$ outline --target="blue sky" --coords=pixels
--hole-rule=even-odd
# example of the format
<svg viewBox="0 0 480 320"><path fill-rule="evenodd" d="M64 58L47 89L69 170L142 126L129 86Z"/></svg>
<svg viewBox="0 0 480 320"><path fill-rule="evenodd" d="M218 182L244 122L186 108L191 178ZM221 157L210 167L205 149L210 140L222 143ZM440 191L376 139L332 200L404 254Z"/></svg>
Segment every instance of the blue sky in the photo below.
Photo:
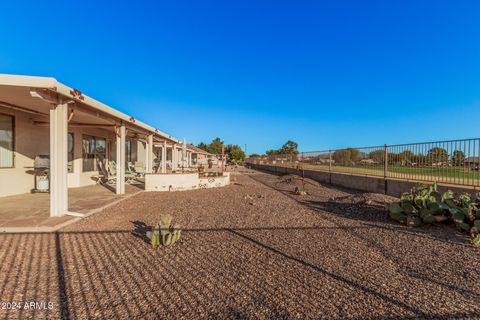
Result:
<svg viewBox="0 0 480 320"><path fill-rule="evenodd" d="M191 142L209 141L218 135L228 143L247 144L249 153L280 147L288 138L297 141L303 151L355 146L363 146L475 137L480 135L480 1L182 1L83 1L75 3L26 1L2 3L0 13L0 73L52 76L62 82L179 138L185 137Z"/></svg>

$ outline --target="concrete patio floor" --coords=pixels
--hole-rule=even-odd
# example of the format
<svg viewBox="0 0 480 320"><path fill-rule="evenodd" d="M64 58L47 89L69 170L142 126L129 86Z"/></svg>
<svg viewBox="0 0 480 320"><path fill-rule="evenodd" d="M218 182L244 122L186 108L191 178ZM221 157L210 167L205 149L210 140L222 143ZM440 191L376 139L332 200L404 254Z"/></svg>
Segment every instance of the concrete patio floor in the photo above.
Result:
<svg viewBox="0 0 480 320"><path fill-rule="evenodd" d="M33 193L4 197L0 198L0 232L5 232L14 231L18 228L23 228L27 231L29 228L42 230L60 225L77 218L76 217L67 215L62 217L49 217L49 211L50 201L48 193ZM143 190L143 185L132 185L126 184L126 195L116 195L114 189L100 185L96 185L69 189L69 211L79 213L87 214L96 209L100 208L124 198L137 192Z"/></svg>

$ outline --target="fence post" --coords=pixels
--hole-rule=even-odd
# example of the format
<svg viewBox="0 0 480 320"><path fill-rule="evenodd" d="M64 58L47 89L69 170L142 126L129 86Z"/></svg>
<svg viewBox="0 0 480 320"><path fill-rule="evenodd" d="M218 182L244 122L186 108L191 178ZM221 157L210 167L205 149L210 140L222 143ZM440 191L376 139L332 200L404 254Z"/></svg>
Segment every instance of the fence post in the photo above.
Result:
<svg viewBox="0 0 480 320"><path fill-rule="evenodd" d="M385 180L387 178L388 164L388 148L387 144L385 144L384 149L384 176Z"/></svg>
<svg viewBox="0 0 480 320"><path fill-rule="evenodd" d="M331 185L331 177L332 161L332 157L331 150L329 150L329 182Z"/></svg>
<svg viewBox="0 0 480 320"><path fill-rule="evenodd" d="M388 191L387 182L388 164L388 148L387 144L385 144L384 149L384 186L384 192L386 195Z"/></svg>
<svg viewBox="0 0 480 320"><path fill-rule="evenodd" d="M301 155L301 162L302 174L302 178L306 177L305 176L304 173L304 152L302 152Z"/></svg>

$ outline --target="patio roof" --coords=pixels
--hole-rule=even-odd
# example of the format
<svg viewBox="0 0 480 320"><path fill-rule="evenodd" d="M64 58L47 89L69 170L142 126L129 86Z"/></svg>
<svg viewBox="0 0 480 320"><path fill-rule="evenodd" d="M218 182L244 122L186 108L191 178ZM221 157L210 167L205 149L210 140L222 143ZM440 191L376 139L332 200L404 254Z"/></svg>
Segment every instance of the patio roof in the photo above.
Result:
<svg viewBox="0 0 480 320"><path fill-rule="evenodd" d="M188 149L192 150L195 153L203 154L208 155L214 155L210 153L191 144L187 144Z"/></svg>
<svg viewBox="0 0 480 320"><path fill-rule="evenodd" d="M100 114L106 115L133 128L140 129L145 132L152 135L158 139L167 140L177 143L182 143L179 140L157 129L94 99L84 94L78 90L67 86L59 82L55 78L49 77L28 76L4 74L0 74L0 91L2 98L2 105L6 105L14 108L18 106L19 96L22 100L20 104L21 108L38 115L49 116L41 112L42 107L48 107L48 97L56 98L63 97L75 102L76 106L85 107L81 111L87 112L89 109ZM93 114L88 121L98 125L110 125ZM47 101L41 101L38 97L46 98ZM12 97L12 101L9 101L9 97Z"/></svg>

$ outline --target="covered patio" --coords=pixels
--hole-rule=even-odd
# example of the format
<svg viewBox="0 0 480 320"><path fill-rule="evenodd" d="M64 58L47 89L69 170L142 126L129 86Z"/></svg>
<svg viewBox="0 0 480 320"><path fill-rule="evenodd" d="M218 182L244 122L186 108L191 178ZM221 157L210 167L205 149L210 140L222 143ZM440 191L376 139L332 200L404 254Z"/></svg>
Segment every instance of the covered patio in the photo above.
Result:
<svg viewBox="0 0 480 320"><path fill-rule="evenodd" d="M167 148L171 148L171 167L189 166L188 153L181 153L185 148L182 142L136 119L87 96L78 90L66 86L53 78L11 75L0 75L0 227L13 226L43 226L67 221L72 217L82 217L93 210L141 189L143 176L154 171L154 165L158 163L156 172L167 173L166 154ZM161 153L154 153L154 144L163 146ZM44 163L40 171L38 163Z"/></svg>
<svg viewBox="0 0 480 320"><path fill-rule="evenodd" d="M60 227L73 221L75 217L68 215L57 217L50 217L50 204L49 195L45 193L33 193L2 197L0 203L0 232L9 232L26 230L49 231L54 228ZM68 189L69 207L69 211L77 212L86 215L96 212L127 198L143 190L143 186L127 184L124 195L118 195L101 185L95 185Z"/></svg>

